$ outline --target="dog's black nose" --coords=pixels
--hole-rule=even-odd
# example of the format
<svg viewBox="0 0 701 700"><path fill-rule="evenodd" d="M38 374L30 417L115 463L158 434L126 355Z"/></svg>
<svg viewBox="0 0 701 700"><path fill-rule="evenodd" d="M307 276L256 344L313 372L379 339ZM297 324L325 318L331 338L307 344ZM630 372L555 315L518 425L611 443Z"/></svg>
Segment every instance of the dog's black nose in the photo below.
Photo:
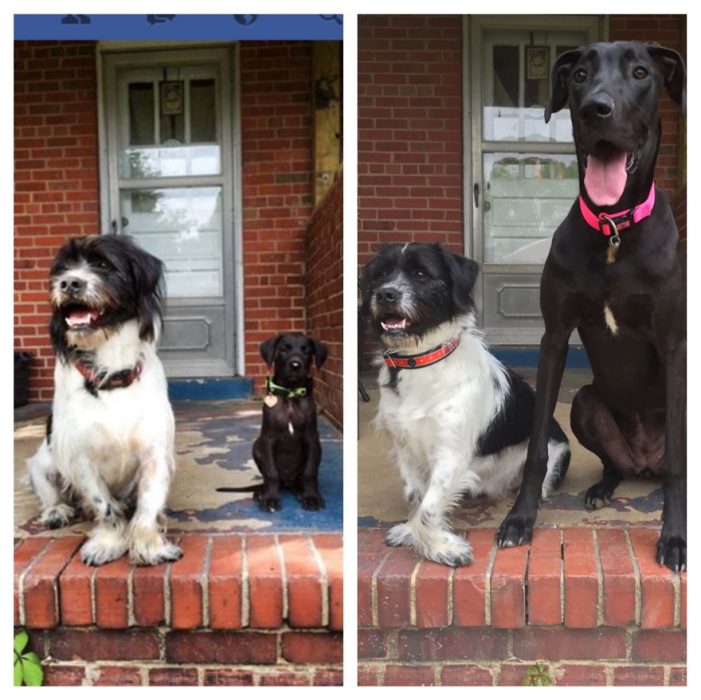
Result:
<svg viewBox="0 0 701 700"><path fill-rule="evenodd" d="M77 293L81 291L85 288L86 284L85 280L74 277L63 279L60 283L60 290L72 294Z"/></svg>
<svg viewBox="0 0 701 700"><path fill-rule="evenodd" d="M289 362L291 368L294 370L298 370L302 367L302 363L298 360L293 360Z"/></svg>
<svg viewBox="0 0 701 700"><path fill-rule="evenodd" d="M608 117L613 113L615 105L613 98L609 95L605 93L598 93L592 95L583 102L580 108L580 117L585 120L590 120L603 119Z"/></svg>
<svg viewBox="0 0 701 700"><path fill-rule="evenodd" d="M384 287L376 292L376 300L381 303L390 303L394 302L398 300L400 296L400 292L396 288L388 287Z"/></svg>

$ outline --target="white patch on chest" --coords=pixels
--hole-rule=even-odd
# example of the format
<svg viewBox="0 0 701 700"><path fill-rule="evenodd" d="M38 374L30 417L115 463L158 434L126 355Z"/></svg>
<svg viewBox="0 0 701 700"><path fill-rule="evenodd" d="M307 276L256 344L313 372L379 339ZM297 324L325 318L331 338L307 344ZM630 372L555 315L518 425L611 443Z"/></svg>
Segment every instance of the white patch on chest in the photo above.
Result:
<svg viewBox="0 0 701 700"><path fill-rule="evenodd" d="M618 325L612 311L606 302L604 305L604 318L606 326L607 326L613 335L617 334L618 330Z"/></svg>
<svg viewBox="0 0 701 700"><path fill-rule="evenodd" d="M288 429L290 434L293 435L294 433L294 429L293 425L291 421L289 421L288 424Z"/></svg>

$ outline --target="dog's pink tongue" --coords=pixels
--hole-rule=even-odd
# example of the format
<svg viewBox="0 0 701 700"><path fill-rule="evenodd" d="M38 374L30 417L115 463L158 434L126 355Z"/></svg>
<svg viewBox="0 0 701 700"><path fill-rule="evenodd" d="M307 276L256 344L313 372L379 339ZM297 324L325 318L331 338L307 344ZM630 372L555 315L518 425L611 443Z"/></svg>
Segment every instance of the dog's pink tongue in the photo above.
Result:
<svg viewBox="0 0 701 700"><path fill-rule="evenodd" d="M72 327L78 325L89 325L92 321L95 315L93 311L76 311L68 315L67 320L68 325Z"/></svg>
<svg viewBox="0 0 701 700"><path fill-rule="evenodd" d="M626 165L627 155L625 151L621 151L605 159L598 158L591 154L588 157L584 180L584 184L589 197L594 204L601 206L607 206L614 205L622 196L627 181Z"/></svg>

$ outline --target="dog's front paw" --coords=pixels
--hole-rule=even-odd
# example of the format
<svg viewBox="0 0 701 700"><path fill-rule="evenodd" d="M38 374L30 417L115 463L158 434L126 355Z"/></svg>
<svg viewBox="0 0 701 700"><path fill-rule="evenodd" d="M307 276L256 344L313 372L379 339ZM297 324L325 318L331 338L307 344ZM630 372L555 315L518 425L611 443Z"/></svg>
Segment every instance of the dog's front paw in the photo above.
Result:
<svg viewBox="0 0 701 700"><path fill-rule="evenodd" d="M325 502L321 495L317 492L315 493L301 493L298 497L303 509L307 510L316 511L325 508Z"/></svg>
<svg viewBox="0 0 701 700"><path fill-rule="evenodd" d="M673 571L678 572L686 570L686 540L683 536L665 535L663 534L658 541L656 549L656 558L658 563L667 567Z"/></svg>
<svg viewBox="0 0 701 700"><path fill-rule="evenodd" d="M496 537L497 544L499 548L503 548L512 547L531 542L533 532L534 518L519 515L511 512L502 523L497 532Z"/></svg>
<svg viewBox="0 0 701 700"><path fill-rule="evenodd" d="M132 564L140 566L154 566L163 563L171 562L179 560L183 555L183 550L177 545L168 541L164 538L162 543L156 546L142 547L132 545L129 552L129 559Z"/></svg>
<svg viewBox="0 0 701 700"><path fill-rule="evenodd" d="M40 517L40 523L48 529L55 529L67 526L73 518L75 513L74 508L64 503L60 503L55 506L51 506L43 511Z"/></svg>
<svg viewBox="0 0 701 700"><path fill-rule="evenodd" d="M127 544L122 536L113 538L100 532L90 537L80 549L81 560L87 565L94 566L99 566L120 558L127 552Z"/></svg>
<svg viewBox="0 0 701 700"><path fill-rule="evenodd" d="M425 558L450 567L460 567L470 565L473 559L471 546L466 540L448 531L443 531L437 541L430 544L422 553Z"/></svg>
<svg viewBox="0 0 701 700"><path fill-rule="evenodd" d="M389 546L395 547L404 546L415 546L415 538L408 524L406 523L400 523L400 524L393 526L388 532L385 538L385 543Z"/></svg>

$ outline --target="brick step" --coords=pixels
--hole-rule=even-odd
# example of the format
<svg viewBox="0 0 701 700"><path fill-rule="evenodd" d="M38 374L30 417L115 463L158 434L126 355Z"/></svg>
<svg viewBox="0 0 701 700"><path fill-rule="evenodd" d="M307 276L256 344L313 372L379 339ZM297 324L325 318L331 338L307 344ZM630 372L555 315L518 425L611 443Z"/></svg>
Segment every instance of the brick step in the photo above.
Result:
<svg viewBox="0 0 701 700"><path fill-rule="evenodd" d="M682 685L686 683L686 573L676 575L653 560L658 531L649 527L622 528L544 528L536 530L531 545L498 551L491 528L474 528L468 534L476 558L471 566L454 569L420 559L408 548L388 548L384 543L385 530L366 529L359 532L358 616L359 685L520 685L531 667L542 661L553 683L560 685Z"/></svg>
<svg viewBox="0 0 701 700"><path fill-rule="evenodd" d="M126 558L95 568L82 564L78 551L83 541L82 535L55 538L35 537L22 540L15 549L15 624L32 629L50 629L58 627L91 626L106 630L163 625L173 630L211 629L215 630L299 628L341 631L343 627L342 540L340 533L318 535L285 534L208 535L187 533L178 540L185 553L179 562L151 567L132 567Z"/></svg>

